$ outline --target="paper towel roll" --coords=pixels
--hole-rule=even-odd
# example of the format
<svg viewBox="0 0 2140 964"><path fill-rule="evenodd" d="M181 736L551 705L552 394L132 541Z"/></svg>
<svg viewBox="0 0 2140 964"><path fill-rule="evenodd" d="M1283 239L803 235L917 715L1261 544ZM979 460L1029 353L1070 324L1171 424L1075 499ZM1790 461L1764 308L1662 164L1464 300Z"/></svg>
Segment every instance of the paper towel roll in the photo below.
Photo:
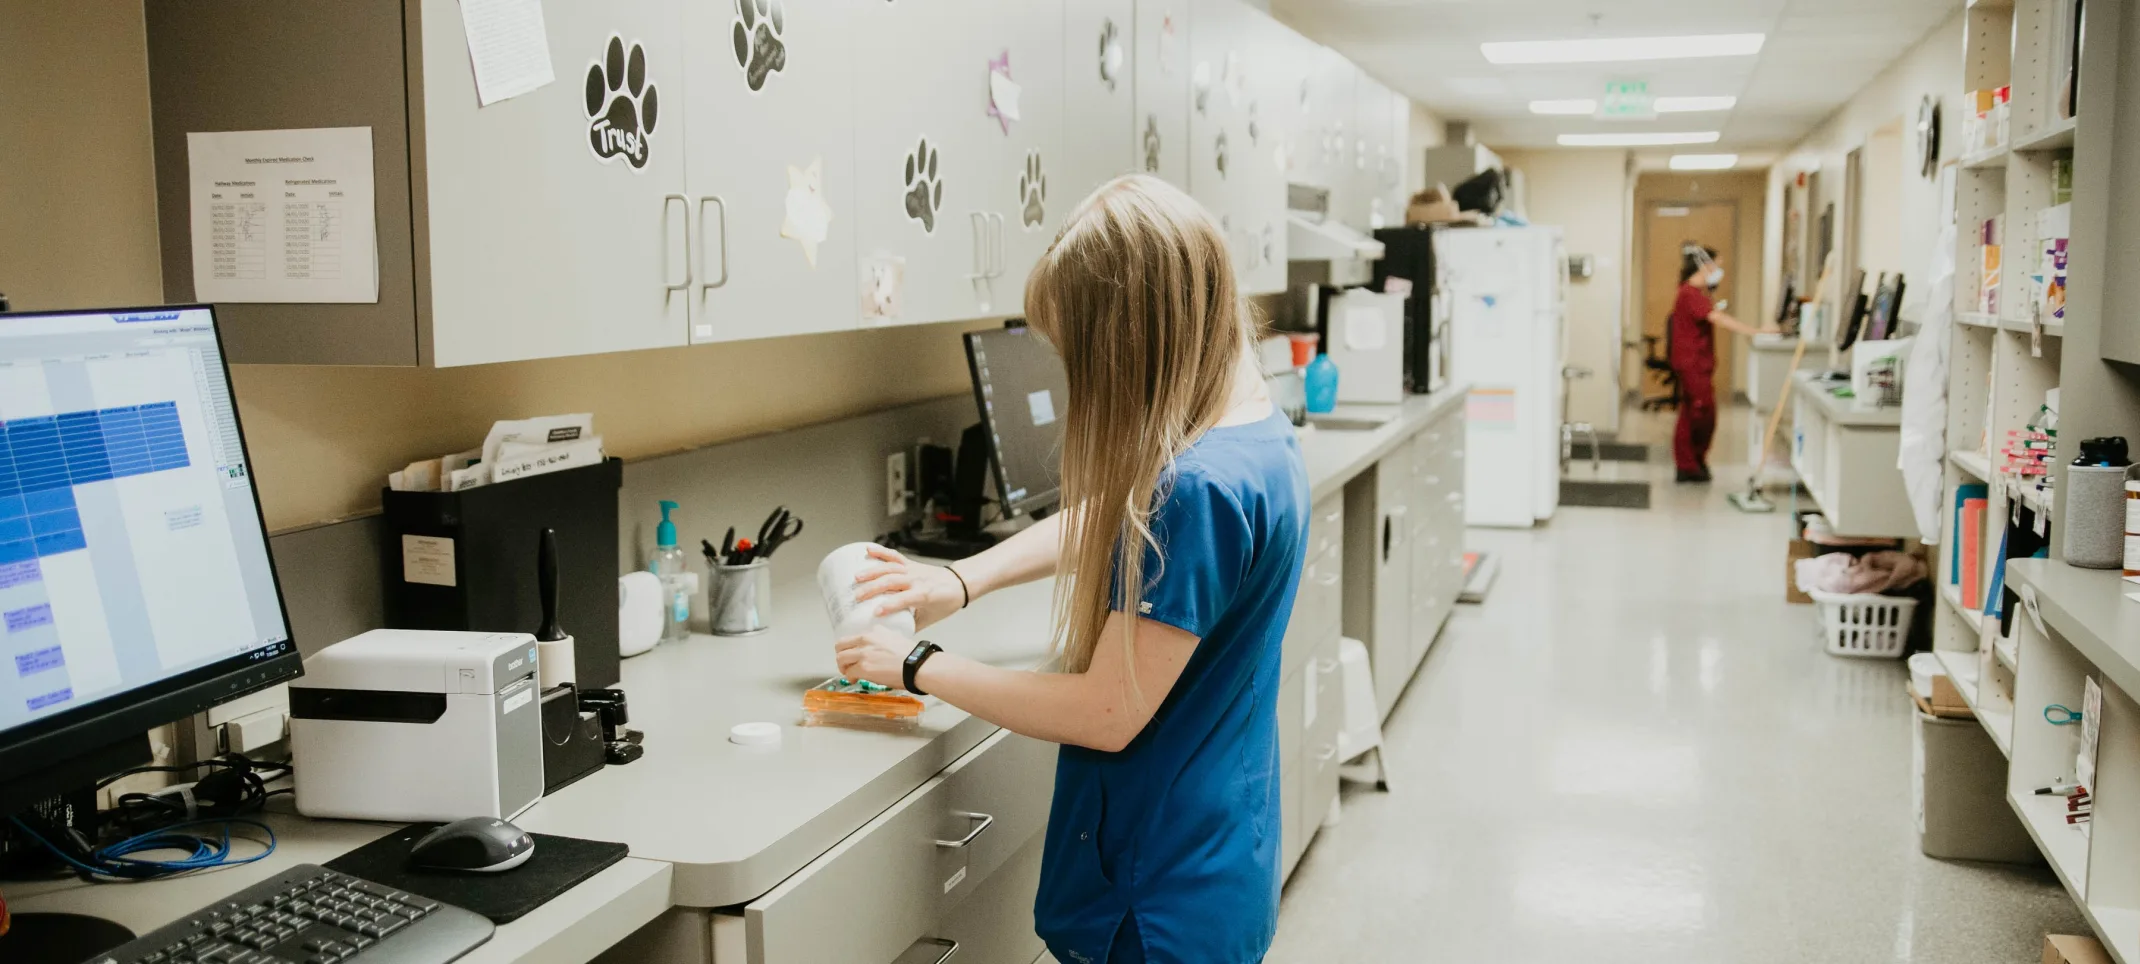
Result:
<svg viewBox="0 0 2140 964"><path fill-rule="evenodd" d="M546 691L565 683L576 683L574 638L568 635L559 640L549 641L538 641L538 680L540 689Z"/></svg>
<svg viewBox="0 0 2140 964"><path fill-rule="evenodd" d="M856 596L859 587L855 580L858 573L879 562L868 555L869 548L881 548L872 543L851 543L835 549L824 558L818 570L818 580L835 639L850 637L873 625L886 626L904 635L912 636L916 630L912 611L901 611L885 616L876 616L875 609L882 602L881 598L858 602Z"/></svg>

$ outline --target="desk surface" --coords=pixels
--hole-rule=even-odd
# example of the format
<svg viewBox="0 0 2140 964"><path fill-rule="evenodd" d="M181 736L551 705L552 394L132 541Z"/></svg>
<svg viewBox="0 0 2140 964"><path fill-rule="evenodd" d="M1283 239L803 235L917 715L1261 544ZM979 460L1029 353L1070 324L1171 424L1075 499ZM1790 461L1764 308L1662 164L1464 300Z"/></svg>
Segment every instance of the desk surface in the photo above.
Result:
<svg viewBox="0 0 2140 964"><path fill-rule="evenodd" d="M1841 383L1816 382L1812 379L1819 372L1799 371L1792 374L1798 395L1816 404L1824 417L1833 424L1861 428L1899 428L1902 416L1900 407L1865 408L1857 406L1854 400L1834 396L1829 391Z"/></svg>
<svg viewBox="0 0 2140 964"><path fill-rule="evenodd" d="M399 824L310 820L293 814L273 813L264 817L279 837L275 855L259 862L167 881L124 884L90 884L74 880L8 885L9 905L16 912L63 912L94 915L118 922L140 935L299 863L324 863L393 831ZM542 910L499 928L493 938L458 964L581 964L655 918L669 907L671 867L658 861L630 856L543 906Z"/></svg>
<svg viewBox="0 0 2140 964"><path fill-rule="evenodd" d="M624 661L622 687L631 695L633 726L646 732L646 757L630 765L605 769L538 803L515 821L529 831L625 842L632 857L504 929L471 964L578 964L672 906L720 907L748 903L806 865L998 730L995 726L933 699L915 731L902 733L801 725L801 693L836 672L811 559L784 559L775 591L774 629L753 638L698 637ZM143 885L10 885L15 909L89 913L114 919L142 932L296 863L326 861L388 833L391 825L307 819L280 813L271 817L282 843L271 860L187 879ZM928 634L946 647L997 665L1034 668L1048 659L1052 582L1044 581L994 594ZM1301 444L1314 498L1324 499L1460 403L1466 391L1459 386L1404 402L1391 422L1370 430L1303 431ZM726 741L731 725L758 720L782 724L783 740L776 748L742 747Z"/></svg>

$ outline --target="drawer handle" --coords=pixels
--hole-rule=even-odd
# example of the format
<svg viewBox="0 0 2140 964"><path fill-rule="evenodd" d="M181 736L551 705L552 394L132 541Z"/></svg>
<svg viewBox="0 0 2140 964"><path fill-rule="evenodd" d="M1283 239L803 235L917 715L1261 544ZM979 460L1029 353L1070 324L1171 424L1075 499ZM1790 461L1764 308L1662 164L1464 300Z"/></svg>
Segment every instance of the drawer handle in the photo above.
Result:
<svg viewBox="0 0 2140 964"><path fill-rule="evenodd" d="M955 955L960 946L957 941L939 938L925 937L917 941L898 957L892 964L943 964Z"/></svg>
<svg viewBox="0 0 2140 964"><path fill-rule="evenodd" d="M1320 585L1327 587L1336 586L1342 577L1338 574L1330 574L1328 575L1317 575L1315 581Z"/></svg>
<svg viewBox="0 0 2140 964"><path fill-rule="evenodd" d="M975 821L974 826L959 840L936 840L936 845L941 848L952 849L964 848L973 843L975 839L991 826L996 817L985 813L954 811L953 816Z"/></svg>
<svg viewBox="0 0 2140 964"><path fill-rule="evenodd" d="M1339 667L1339 659L1334 657L1321 660L1317 663L1318 672L1325 675L1335 673Z"/></svg>
<svg viewBox="0 0 2140 964"><path fill-rule="evenodd" d="M1327 762L1334 758L1338 751L1336 744L1329 744L1324 747L1316 756L1315 760L1319 763Z"/></svg>
<svg viewBox="0 0 2140 964"><path fill-rule="evenodd" d="M1341 520L1342 514L1342 509L1337 509L1325 514L1322 518L1324 523L1329 524L1335 524Z"/></svg>

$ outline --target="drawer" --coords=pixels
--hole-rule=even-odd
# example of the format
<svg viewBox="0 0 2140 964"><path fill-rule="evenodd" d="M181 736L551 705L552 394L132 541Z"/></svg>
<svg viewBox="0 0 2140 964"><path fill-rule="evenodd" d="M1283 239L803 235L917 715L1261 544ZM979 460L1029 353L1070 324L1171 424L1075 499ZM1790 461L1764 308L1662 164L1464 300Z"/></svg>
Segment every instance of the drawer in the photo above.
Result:
<svg viewBox="0 0 2140 964"><path fill-rule="evenodd" d="M1280 858L1281 883L1291 875L1307 845L1305 832L1310 825L1304 821L1302 811L1304 770L1298 765L1289 768L1281 777L1281 800L1282 812Z"/></svg>
<svg viewBox="0 0 2140 964"><path fill-rule="evenodd" d="M1324 638L1337 634L1343 606L1342 553L1333 552L1305 566L1284 639L1283 675L1290 676L1296 673L1307 655L1303 647L1311 648Z"/></svg>
<svg viewBox="0 0 2140 964"><path fill-rule="evenodd" d="M1308 529L1308 544L1304 556L1311 561L1326 555L1335 554L1342 542L1344 514L1344 495L1340 493L1326 498L1312 508Z"/></svg>
<svg viewBox="0 0 2140 964"><path fill-rule="evenodd" d="M1303 709L1304 705L1303 689L1308 675L1305 671L1287 677L1281 684L1278 695L1277 720L1281 772L1293 770L1300 754L1304 727Z"/></svg>
<svg viewBox="0 0 2140 964"><path fill-rule="evenodd" d="M932 964L945 952L953 955L946 964L1028 964L1044 951L1044 945L1035 933L1033 909L1040 879L1045 835L1035 835L1024 847L948 912L931 936L949 944L935 944L923 949L936 951L913 959L921 964Z"/></svg>
<svg viewBox="0 0 2140 964"><path fill-rule="evenodd" d="M890 964L925 936L944 914L1043 829L1050 800L1055 749L1050 745L1001 730L770 892L745 907L750 964Z"/></svg>

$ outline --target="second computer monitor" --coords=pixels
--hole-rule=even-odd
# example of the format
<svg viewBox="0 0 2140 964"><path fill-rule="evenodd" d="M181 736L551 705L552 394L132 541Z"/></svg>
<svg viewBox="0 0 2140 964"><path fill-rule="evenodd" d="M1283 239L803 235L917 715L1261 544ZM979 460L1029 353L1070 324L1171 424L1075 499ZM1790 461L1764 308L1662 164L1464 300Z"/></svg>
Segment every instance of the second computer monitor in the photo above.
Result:
<svg viewBox="0 0 2140 964"><path fill-rule="evenodd" d="M1067 380L1061 360L1053 347L1029 329L1021 326L966 334L965 340L982 426L990 441L991 467L1006 516L1052 508L1060 499L1059 464L1064 413L1067 405Z"/></svg>

